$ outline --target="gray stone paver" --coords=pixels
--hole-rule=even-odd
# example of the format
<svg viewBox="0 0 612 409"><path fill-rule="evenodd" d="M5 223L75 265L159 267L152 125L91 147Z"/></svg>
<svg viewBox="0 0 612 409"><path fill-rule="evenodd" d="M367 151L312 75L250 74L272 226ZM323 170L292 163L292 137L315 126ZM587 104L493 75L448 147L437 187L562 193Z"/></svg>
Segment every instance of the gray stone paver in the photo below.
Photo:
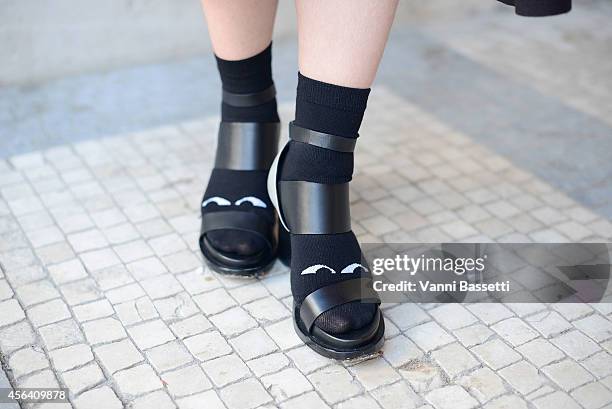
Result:
<svg viewBox="0 0 612 409"><path fill-rule="evenodd" d="M398 407L403 400L414 407L524 407L596 406L612 394L609 370L612 311L607 305L553 306L539 304L403 305L387 308L387 343L382 357L360 363L335 363L312 353L294 334L289 313L291 302L287 269L277 263L269 274L254 280L239 280L216 275L202 264L197 246L199 198L212 162L216 117L204 120L66 146L62 153L73 160L58 163L53 150L9 159L6 167L0 167L0 258L2 262L0 294L0 351L13 385L62 385L72 388L71 406L87 408L102 402L108 407L161 405L197 408L204 400L212 407L247 408L263 405L292 408L305 404L335 407ZM580 234L587 240L612 241L612 226L607 220L383 87L375 88L356 157L354 205L365 216L356 230L361 241L392 239L400 233L415 238L473 240L522 233L527 241L544 229L565 241L572 240L570 219L580 220ZM529 211L533 221L519 220L516 210ZM281 113L288 118L292 107L284 105ZM74 223L66 221L67 214L79 215ZM512 205L503 205L509 198L522 198ZM464 166L467 160L479 166Z"/></svg>

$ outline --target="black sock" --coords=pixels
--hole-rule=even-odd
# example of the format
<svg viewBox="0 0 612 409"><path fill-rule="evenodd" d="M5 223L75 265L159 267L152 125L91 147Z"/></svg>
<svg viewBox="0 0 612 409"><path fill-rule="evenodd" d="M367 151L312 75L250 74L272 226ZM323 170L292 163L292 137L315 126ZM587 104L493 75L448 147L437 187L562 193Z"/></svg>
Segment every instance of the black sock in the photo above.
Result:
<svg viewBox="0 0 612 409"><path fill-rule="evenodd" d="M224 211L236 206L236 202L240 203L239 208L245 211L256 213L270 223L274 222L274 211L269 199L266 186L267 170L245 171L240 170L214 169L211 175L204 197L202 212ZM271 44L266 49L254 56L243 60L229 61L216 57L217 64L224 90L236 94L250 94L265 90L273 84L271 62ZM254 233L229 229L209 232L207 238L215 248L227 253L248 256L256 254L265 249L267 245L263 239ZM276 99L271 100L257 106L237 107L222 102L221 118L223 122L255 122L260 123L279 122Z"/></svg>
<svg viewBox="0 0 612 409"><path fill-rule="evenodd" d="M272 43L267 48L255 56L242 60L234 61L224 60L218 57L215 57L222 82L222 86L225 91L238 94L247 94L254 93L265 90L273 84L271 62L271 53ZM237 107L222 103L221 110L222 121L229 122L279 122L276 99L273 99L263 104L252 107Z"/></svg>
<svg viewBox="0 0 612 409"><path fill-rule="evenodd" d="M351 264L361 262L361 251L355 235L351 232L341 234L319 235L291 235L291 286L294 300L299 303L309 294L317 289L335 282L359 277L368 273L359 268L352 274L340 274L341 270ZM343 87L314 80L298 74L298 80L295 124L301 127L344 137L357 138L370 90ZM298 142L290 141L280 173L280 180L298 180L330 184L344 183L351 180L353 169L353 154L337 152ZM374 305L352 302L335 308L322 314L314 324L331 334L339 334L363 327L371 322L376 310ZM302 270L317 264L322 264L334 269L336 274L324 269L314 274L302 275Z"/></svg>

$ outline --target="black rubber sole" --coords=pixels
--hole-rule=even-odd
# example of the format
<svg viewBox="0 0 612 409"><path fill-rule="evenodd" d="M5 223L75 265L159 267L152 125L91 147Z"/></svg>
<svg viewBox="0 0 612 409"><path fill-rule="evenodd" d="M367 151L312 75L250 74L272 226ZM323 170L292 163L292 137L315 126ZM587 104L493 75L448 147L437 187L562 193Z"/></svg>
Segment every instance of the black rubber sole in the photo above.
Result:
<svg viewBox="0 0 612 409"><path fill-rule="evenodd" d="M276 258L276 254L263 255L260 262L255 262L245 265L247 259L231 259L214 248L205 237L200 239L200 246L201 252L206 263L209 268L219 274L232 276L247 277L253 277L267 272L273 265ZM226 260L234 265L224 263L220 260Z"/></svg>
<svg viewBox="0 0 612 409"><path fill-rule="evenodd" d="M379 352L384 343L384 337L385 327L382 312L378 308L376 317L371 325L376 325L376 328L367 328L359 330L346 334L350 339L342 338L328 334L317 328L319 334L325 335L326 340L317 336L313 330L313 334L307 334L298 322L299 318L299 307L294 305L294 314L293 318L294 328L298 336L306 345L319 354L325 357L337 360L350 360L368 357ZM359 335L369 333L369 336L360 338ZM331 339L336 338L335 342Z"/></svg>

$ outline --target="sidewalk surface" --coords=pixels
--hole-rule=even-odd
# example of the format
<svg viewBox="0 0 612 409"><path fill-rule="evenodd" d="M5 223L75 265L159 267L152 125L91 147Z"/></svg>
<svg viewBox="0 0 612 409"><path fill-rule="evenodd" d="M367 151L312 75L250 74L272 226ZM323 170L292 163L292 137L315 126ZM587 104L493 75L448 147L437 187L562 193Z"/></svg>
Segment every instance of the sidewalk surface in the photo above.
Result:
<svg viewBox="0 0 612 409"><path fill-rule="evenodd" d="M322 358L303 345L291 328L289 271L278 262L268 274L254 280L230 279L214 274L203 265L197 244L200 198L213 162L217 122L215 103L195 101L198 88L214 85L214 68L207 59L57 81L31 90L0 90L0 105L11 106L0 120L20 140L1 144L10 155L0 161L0 361L13 387L69 387L71 403L37 406L54 409L117 408L407 408L609 408L612 404L612 294L601 304L407 304L384 307L387 331L382 357L358 363L341 363ZM610 7L594 2L566 17L538 22L496 12L395 30L372 95L356 153L356 172L351 187L353 227L361 242L489 242L527 242L612 241L612 77ZM294 47L280 43L275 52L279 90L294 87ZM107 102L88 111L78 108L70 89L89 93ZM122 106L105 99L109 77L126 88ZM177 74L176 83L152 86L159 94L147 93L146 82L162 73ZM289 93L281 95L281 117L292 118ZM33 113L38 101L56 98L37 118ZM171 101L162 101L162 94L174 85L179 91ZM35 131L44 121L46 133L37 140ZM194 74L207 63L205 80ZM0 386L7 384L0 371Z"/></svg>

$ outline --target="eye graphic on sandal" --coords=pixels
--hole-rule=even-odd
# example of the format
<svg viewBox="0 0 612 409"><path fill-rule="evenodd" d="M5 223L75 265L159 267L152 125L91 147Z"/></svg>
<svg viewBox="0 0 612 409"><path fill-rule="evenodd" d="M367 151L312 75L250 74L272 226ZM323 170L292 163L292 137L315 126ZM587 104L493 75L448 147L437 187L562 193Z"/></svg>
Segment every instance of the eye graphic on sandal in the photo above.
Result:
<svg viewBox="0 0 612 409"><path fill-rule="evenodd" d="M327 269L329 271L333 274L337 272L332 268L322 264L317 264L304 269L301 273L301 275L316 274L319 270L323 269ZM370 271L366 267L358 263L352 263L344 268L340 273L343 274L350 274L354 273L357 268L361 268L365 271Z"/></svg>
<svg viewBox="0 0 612 409"><path fill-rule="evenodd" d="M228 200L224 198L216 196L215 196L206 200L202 203L202 207L204 207L211 203L215 203L219 206L230 206L231 202Z"/></svg>
<svg viewBox="0 0 612 409"><path fill-rule="evenodd" d="M258 198L253 196L247 196L237 200L233 205L239 206L243 203L247 202L251 203L254 207L268 208L265 202ZM215 203L219 206L230 206L232 203L228 200L221 197L215 196L205 200L202 204L202 207L204 207L211 203Z"/></svg>
<svg viewBox="0 0 612 409"><path fill-rule="evenodd" d="M350 274L354 273L357 268L362 268L365 272L369 271L366 267L358 263L352 263L344 268L340 273L343 274Z"/></svg>
<svg viewBox="0 0 612 409"><path fill-rule="evenodd" d="M266 203L261 200L261 199L251 196L247 196L240 199L235 202L234 204L238 206L245 202L250 202L253 206L265 208L267 207Z"/></svg>

